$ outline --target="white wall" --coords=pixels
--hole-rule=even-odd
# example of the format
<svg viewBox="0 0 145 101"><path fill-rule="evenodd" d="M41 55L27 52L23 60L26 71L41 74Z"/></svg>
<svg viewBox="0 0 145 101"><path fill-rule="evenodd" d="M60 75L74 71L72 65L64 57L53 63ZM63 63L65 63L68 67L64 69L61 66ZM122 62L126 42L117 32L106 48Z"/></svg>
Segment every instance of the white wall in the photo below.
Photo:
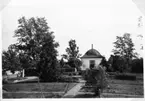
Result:
<svg viewBox="0 0 145 101"><path fill-rule="evenodd" d="M97 67L100 63L102 59L103 58L82 58L81 62L82 60L82 65L81 69L83 70L87 70L85 69L89 68L90 64L90 60L95 60L95 64Z"/></svg>

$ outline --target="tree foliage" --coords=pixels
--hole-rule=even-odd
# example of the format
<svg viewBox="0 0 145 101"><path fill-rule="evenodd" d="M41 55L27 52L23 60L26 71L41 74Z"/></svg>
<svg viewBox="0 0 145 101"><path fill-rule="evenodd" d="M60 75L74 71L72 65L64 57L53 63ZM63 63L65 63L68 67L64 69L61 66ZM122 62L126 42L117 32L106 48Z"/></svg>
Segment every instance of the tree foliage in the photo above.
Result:
<svg viewBox="0 0 145 101"><path fill-rule="evenodd" d="M66 53L67 51L68 58L79 58L80 56L79 52L79 48L76 44L76 41L71 39L69 42L69 47L66 48Z"/></svg>
<svg viewBox="0 0 145 101"><path fill-rule="evenodd" d="M127 66L125 62L126 62L126 59L123 57L115 55L111 55L108 61L108 64L110 64L110 68L109 66L108 71L113 72L123 72L127 71L127 67L125 66Z"/></svg>
<svg viewBox="0 0 145 101"><path fill-rule="evenodd" d="M19 60L19 56L15 50L15 45L11 45L8 47L8 51L3 51L2 54L2 69L3 75L6 71L10 70L13 74L16 70L21 70L22 69L21 64Z"/></svg>
<svg viewBox="0 0 145 101"><path fill-rule="evenodd" d="M57 54L57 50L55 49L60 45L56 42L55 42L53 33L47 25L46 19L44 18L35 18L33 17L29 19L27 19L24 17L23 17L18 20L18 27L15 31L15 33L14 38L15 36L18 40L17 46L20 57L21 63L23 64L23 68L32 68L37 69L38 73L39 74L41 79L45 81L52 81L56 80L57 76L58 76L56 72L57 72L57 64L58 62L56 58Z"/></svg>
<svg viewBox="0 0 145 101"><path fill-rule="evenodd" d="M124 56L125 57L130 59L130 58L134 57L134 52L133 54L134 46L134 45L131 38L129 33L126 33L122 36L124 37L118 36L115 38L117 39L115 43L114 41L114 45L115 49L113 49L114 56L115 55Z"/></svg>
<svg viewBox="0 0 145 101"><path fill-rule="evenodd" d="M106 67L107 70L109 66L108 62L104 56L103 57L100 64L101 65Z"/></svg>
<svg viewBox="0 0 145 101"><path fill-rule="evenodd" d="M133 59L132 62L132 72L135 73L143 73L143 58L139 58L141 59Z"/></svg>
<svg viewBox="0 0 145 101"><path fill-rule="evenodd" d="M63 59L62 57L61 60L59 62L61 68L64 68L62 67L66 64L65 63Z"/></svg>
<svg viewBox="0 0 145 101"><path fill-rule="evenodd" d="M67 54L64 54L63 57L68 60L68 64L72 67L76 68L78 70L81 65L81 62L79 58L80 58L79 49L80 48L76 45L76 41L71 39L69 42L69 47L66 48L66 50Z"/></svg>
<svg viewBox="0 0 145 101"><path fill-rule="evenodd" d="M126 33L122 36L117 36L116 39L117 39L114 43L115 50L114 48L113 51L114 55L119 59L115 61L117 62L117 63L114 64L118 65L120 64L116 64L119 63L120 63L121 66L117 67L119 68L123 66L122 65L126 65L122 67L126 67L125 68L124 71L125 69L129 70L130 67L131 69L131 61L133 57L136 57L136 53L134 53L134 49L135 51L134 46L134 45L131 38L129 33Z"/></svg>

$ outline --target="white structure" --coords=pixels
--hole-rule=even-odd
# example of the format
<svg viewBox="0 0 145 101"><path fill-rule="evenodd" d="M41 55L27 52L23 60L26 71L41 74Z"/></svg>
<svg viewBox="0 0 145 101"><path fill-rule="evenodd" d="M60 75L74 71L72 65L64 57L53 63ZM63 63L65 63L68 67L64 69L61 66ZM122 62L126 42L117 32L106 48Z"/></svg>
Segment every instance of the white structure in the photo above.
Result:
<svg viewBox="0 0 145 101"><path fill-rule="evenodd" d="M23 68L22 73L22 77L25 77L25 70Z"/></svg>
<svg viewBox="0 0 145 101"><path fill-rule="evenodd" d="M13 73L9 70L10 71L6 71L6 74L8 78L12 78L21 77L25 77L25 70L24 69L21 71L16 71Z"/></svg>
<svg viewBox="0 0 145 101"><path fill-rule="evenodd" d="M88 69L91 68L97 68L101 61L103 57L97 50L93 49L93 47L92 45L92 49L88 50L81 58L82 63L81 70L86 70L88 67Z"/></svg>

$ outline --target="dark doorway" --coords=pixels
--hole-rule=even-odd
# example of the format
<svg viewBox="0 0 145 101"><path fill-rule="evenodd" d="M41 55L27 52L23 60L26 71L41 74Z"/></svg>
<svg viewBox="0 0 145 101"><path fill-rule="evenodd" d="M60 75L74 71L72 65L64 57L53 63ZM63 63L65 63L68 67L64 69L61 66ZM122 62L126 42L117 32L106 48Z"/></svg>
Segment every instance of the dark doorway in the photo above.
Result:
<svg viewBox="0 0 145 101"><path fill-rule="evenodd" d="M95 66L95 60L90 60L90 69L94 68Z"/></svg>

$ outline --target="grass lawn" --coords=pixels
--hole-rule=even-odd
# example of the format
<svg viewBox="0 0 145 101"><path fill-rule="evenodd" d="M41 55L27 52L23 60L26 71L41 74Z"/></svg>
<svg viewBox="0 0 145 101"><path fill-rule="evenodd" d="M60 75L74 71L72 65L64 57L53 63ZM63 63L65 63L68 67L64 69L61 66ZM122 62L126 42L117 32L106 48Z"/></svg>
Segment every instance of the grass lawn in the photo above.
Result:
<svg viewBox="0 0 145 101"><path fill-rule="evenodd" d="M103 90L103 93L101 95L102 98L143 98L144 96L143 78L143 74L127 74L130 75L134 75L136 76L136 80L122 80L116 79L112 77L108 77L107 80L110 87ZM83 87L79 92L79 95L76 96L76 98L93 98L98 96L95 96L91 93L94 93L94 88L87 88Z"/></svg>
<svg viewBox="0 0 145 101"><path fill-rule="evenodd" d="M143 74L134 74L132 75L136 75L137 79L135 80L121 80L110 78L109 77L108 82L110 86L110 87L111 88L107 89L104 90L102 95L104 96L102 97L106 97L109 98L107 97L117 98L115 97L119 98L117 97L122 98L126 97L133 98L142 98L144 95L143 79Z"/></svg>
<svg viewBox="0 0 145 101"><path fill-rule="evenodd" d="M66 92L64 91L68 91L69 90L77 84L75 83L40 83L40 87L38 83L19 83L17 84L5 84L4 83L3 88L7 90L7 92L5 93L3 93L3 98L41 98L42 96L41 91L42 89L42 91L44 95L44 96L49 98L54 97L54 94L60 97ZM41 90L40 88L41 86ZM67 90L66 88L67 86Z"/></svg>

